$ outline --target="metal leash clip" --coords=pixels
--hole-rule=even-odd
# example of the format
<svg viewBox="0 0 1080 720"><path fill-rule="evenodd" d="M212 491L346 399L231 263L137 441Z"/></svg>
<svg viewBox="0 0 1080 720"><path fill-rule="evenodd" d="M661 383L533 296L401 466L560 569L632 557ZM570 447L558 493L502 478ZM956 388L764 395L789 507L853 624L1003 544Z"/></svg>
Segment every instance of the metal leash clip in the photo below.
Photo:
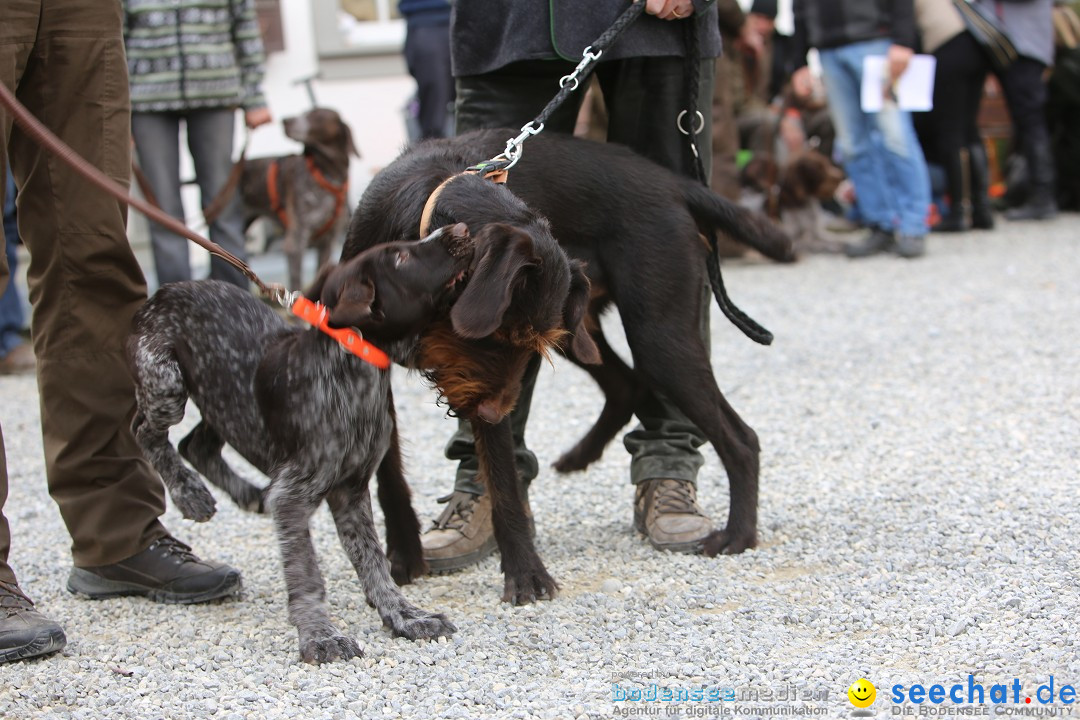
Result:
<svg viewBox="0 0 1080 720"><path fill-rule="evenodd" d="M279 284L273 284L270 288L273 293L272 297L274 301L287 310L291 310L299 298L303 294L299 291L291 291Z"/></svg>
<svg viewBox="0 0 1080 720"><path fill-rule="evenodd" d="M543 122L537 127L533 127L533 120L521 127L521 133L515 138L508 141L505 150L501 157L504 157L510 161L503 170L510 170L520 159L523 152L523 143L528 137L539 134L544 128Z"/></svg>
<svg viewBox="0 0 1080 720"><path fill-rule="evenodd" d="M573 86L571 87L571 91L576 91L579 85L578 76L593 62L597 61L603 53L603 50L599 50L594 53L592 51L592 46L588 46L583 52L583 58L575 68L573 72L561 78L559 82L560 88L565 88L568 82L573 82Z"/></svg>

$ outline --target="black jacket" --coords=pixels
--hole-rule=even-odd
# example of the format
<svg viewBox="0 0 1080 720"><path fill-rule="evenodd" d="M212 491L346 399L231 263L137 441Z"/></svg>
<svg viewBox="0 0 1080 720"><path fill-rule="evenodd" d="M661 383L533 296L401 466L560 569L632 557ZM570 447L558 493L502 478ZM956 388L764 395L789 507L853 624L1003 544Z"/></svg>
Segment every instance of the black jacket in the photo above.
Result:
<svg viewBox="0 0 1080 720"><path fill-rule="evenodd" d="M794 51L804 65L806 51L811 48L825 49L839 47L857 42L882 38L888 38L895 44L911 48L916 47L916 27L914 16L913 0L794 0L793 6L795 23Z"/></svg>
<svg viewBox="0 0 1080 720"><path fill-rule="evenodd" d="M562 58L576 63L582 59L582 51L599 37L629 5L626 0L454 0L452 4L451 29L452 67L454 76L476 75L492 71L516 61ZM683 28L685 22L698 22L700 55L704 58L720 56L721 46L715 0L694 0L695 12L689 21L665 21L643 13L618 39L599 61L631 57L684 56L685 52Z"/></svg>

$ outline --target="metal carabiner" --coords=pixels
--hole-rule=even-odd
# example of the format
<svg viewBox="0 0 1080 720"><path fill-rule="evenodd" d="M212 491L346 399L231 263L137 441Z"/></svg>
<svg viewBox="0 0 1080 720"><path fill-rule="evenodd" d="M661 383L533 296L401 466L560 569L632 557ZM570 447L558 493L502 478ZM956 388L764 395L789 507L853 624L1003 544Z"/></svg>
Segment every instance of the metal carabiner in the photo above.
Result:
<svg viewBox="0 0 1080 720"><path fill-rule="evenodd" d="M575 68L573 72L561 78L559 82L560 88L565 87L567 83L571 81L574 83L570 91L576 91L579 85L578 76L589 64L599 59L603 53L603 49L593 53L592 46L588 46L583 52L583 58Z"/></svg>
<svg viewBox="0 0 1080 720"><path fill-rule="evenodd" d="M508 141L505 149L504 154L510 161L503 170L510 170L520 159L523 152L523 143L529 137L539 134L545 127L544 122L537 127L533 127L533 122L531 121L521 128L521 133L515 138Z"/></svg>

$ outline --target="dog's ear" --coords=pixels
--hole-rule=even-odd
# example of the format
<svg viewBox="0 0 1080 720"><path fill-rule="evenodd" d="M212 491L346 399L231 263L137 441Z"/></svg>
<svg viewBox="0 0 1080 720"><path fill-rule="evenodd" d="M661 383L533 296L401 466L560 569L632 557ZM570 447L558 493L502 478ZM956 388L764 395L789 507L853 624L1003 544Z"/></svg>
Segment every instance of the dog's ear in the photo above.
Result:
<svg viewBox="0 0 1080 720"><path fill-rule="evenodd" d="M380 320L379 313L372 308L375 298L375 286L360 263L360 257L340 265L331 267L320 289L319 301L329 309L328 325L335 328L352 327L363 328L367 322Z"/></svg>
<svg viewBox="0 0 1080 720"><path fill-rule="evenodd" d="M329 261L319 269L315 278L312 282L303 292L304 297L312 301L321 301L321 297L325 286L329 277L338 265Z"/></svg>
<svg viewBox="0 0 1080 720"><path fill-rule="evenodd" d="M528 234L510 225L493 223L483 227L476 236L476 260L466 288L452 308L450 316L455 333L466 338L479 338L489 336L502 324L503 316L510 304L512 295L521 274L529 268L539 265L540 261L535 252L532 239Z"/></svg>
<svg viewBox="0 0 1080 720"><path fill-rule="evenodd" d="M589 305L591 284L585 271L585 263L576 259L570 259L571 279L570 290L564 306L564 325L572 334L570 350L579 361L588 364L602 364L598 348L586 326L586 318Z"/></svg>
<svg viewBox="0 0 1080 720"><path fill-rule="evenodd" d="M354 142L350 126L342 121L341 122L346 142L346 149L348 153L357 158L362 157Z"/></svg>
<svg viewBox="0 0 1080 720"><path fill-rule="evenodd" d="M798 173L801 177L805 193L809 196L816 196L826 179L826 169L823 156L817 154L806 153L798 160Z"/></svg>

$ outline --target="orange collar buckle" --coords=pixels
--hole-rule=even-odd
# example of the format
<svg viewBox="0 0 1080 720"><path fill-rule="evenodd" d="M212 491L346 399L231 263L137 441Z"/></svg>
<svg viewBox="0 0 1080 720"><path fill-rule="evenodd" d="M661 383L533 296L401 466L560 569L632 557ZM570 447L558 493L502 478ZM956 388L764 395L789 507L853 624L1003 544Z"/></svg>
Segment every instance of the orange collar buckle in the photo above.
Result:
<svg viewBox="0 0 1080 720"><path fill-rule="evenodd" d="M321 304L300 296L292 304L290 310L296 316L334 339L347 351L365 361L381 369L387 369L390 365L390 359L384 352L368 341L364 340L359 332L351 328L331 328L328 324L328 312L326 307Z"/></svg>

